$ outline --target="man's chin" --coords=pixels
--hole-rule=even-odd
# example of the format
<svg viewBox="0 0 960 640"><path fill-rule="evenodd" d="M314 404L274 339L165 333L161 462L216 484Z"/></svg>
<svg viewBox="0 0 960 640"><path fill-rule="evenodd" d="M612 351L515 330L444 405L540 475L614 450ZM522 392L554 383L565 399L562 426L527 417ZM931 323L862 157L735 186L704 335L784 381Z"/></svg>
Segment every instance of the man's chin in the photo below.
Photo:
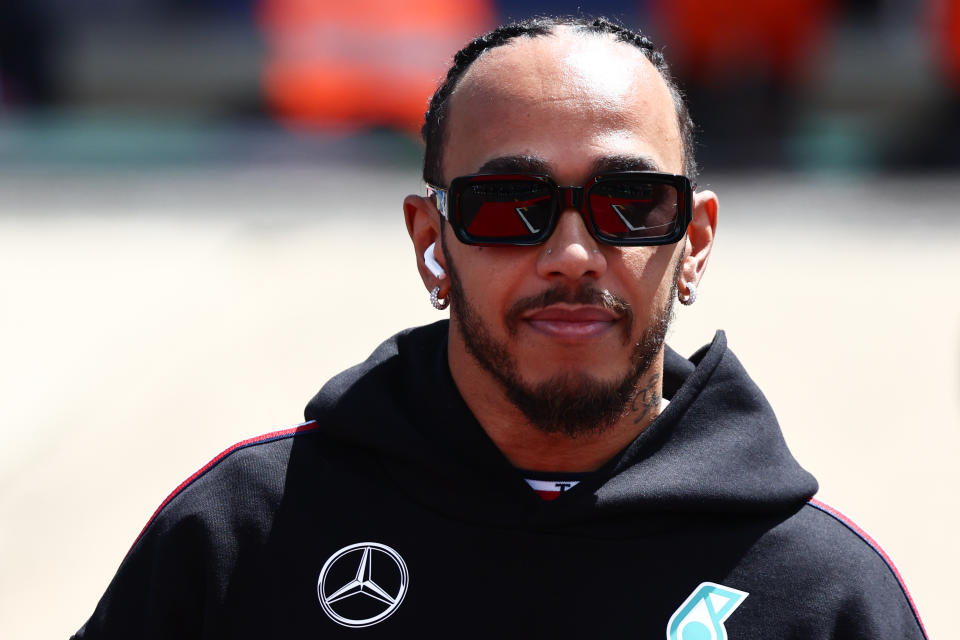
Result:
<svg viewBox="0 0 960 640"><path fill-rule="evenodd" d="M633 371L612 380L598 378L583 372L575 372L553 376L538 382L532 382L515 377L510 380L501 380L504 390L511 401L525 416L533 426L545 433L555 433L573 437L599 434L613 426L623 414L635 388L636 376Z"/></svg>

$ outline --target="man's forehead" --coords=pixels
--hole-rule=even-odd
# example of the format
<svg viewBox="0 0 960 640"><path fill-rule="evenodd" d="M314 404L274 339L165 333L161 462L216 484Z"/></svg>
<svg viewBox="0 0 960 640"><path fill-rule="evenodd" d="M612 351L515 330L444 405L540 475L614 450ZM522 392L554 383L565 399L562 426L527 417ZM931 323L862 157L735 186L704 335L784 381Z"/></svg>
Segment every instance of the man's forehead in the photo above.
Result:
<svg viewBox="0 0 960 640"><path fill-rule="evenodd" d="M492 48L484 52L465 73L454 93L495 90L499 86L509 90L516 81L545 83L540 87L545 93L550 94L549 81L564 78L568 88L576 88L593 93L630 92L638 83L663 84L659 74L640 49L605 34L575 31L571 27L559 26L552 33L540 36L517 38L504 45Z"/></svg>
<svg viewBox="0 0 960 640"><path fill-rule="evenodd" d="M566 28L554 34L519 38L483 53L464 75L450 99L443 165L445 179L474 172L497 158L531 156L559 168L557 172L526 170L522 173L547 173L566 183L589 176L589 167L599 158L613 156L648 157L659 171L682 171L682 147L673 98L663 78L639 48L604 34L579 33ZM628 168L647 169L642 162L627 162Z"/></svg>

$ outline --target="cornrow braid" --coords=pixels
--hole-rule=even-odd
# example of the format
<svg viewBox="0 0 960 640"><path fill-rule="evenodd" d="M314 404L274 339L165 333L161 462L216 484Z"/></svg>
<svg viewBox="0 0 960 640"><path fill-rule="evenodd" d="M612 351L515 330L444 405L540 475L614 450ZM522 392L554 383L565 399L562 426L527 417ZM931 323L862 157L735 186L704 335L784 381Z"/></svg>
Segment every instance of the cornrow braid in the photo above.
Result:
<svg viewBox="0 0 960 640"><path fill-rule="evenodd" d="M696 180L697 168L695 157L694 125L682 94L673 79L663 55L647 37L605 18L562 17L538 17L502 26L473 40L454 55L453 62L442 85L437 89L430 100L421 132L425 145L423 177L426 182L437 185L444 185L442 167L449 103L449 99L460 80L469 68L484 52L523 37L531 38L545 36L554 32L557 27L566 26L581 32L610 35L619 41L630 44L641 50L643 54L655 67L665 82L673 99L683 146L684 173L692 180Z"/></svg>

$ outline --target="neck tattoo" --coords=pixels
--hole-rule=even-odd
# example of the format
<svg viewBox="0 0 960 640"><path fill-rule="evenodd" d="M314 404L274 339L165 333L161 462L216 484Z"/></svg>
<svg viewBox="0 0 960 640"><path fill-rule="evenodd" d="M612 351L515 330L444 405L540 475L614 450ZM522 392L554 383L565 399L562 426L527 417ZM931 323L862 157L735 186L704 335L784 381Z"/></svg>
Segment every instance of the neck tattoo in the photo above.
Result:
<svg viewBox="0 0 960 640"><path fill-rule="evenodd" d="M648 418L648 416L655 416L659 411L661 402L660 379L659 373L650 377L645 386L637 391L631 403L630 412L634 416L633 424L639 424Z"/></svg>

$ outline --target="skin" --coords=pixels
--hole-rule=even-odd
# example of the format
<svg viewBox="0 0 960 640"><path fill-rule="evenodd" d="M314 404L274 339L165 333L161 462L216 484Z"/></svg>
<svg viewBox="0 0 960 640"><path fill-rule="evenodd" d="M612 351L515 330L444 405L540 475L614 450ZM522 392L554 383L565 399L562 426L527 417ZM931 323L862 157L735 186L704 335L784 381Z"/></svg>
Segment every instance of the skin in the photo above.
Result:
<svg viewBox="0 0 960 640"><path fill-rule="evenodd" d="M577 210L564 210L553 234L539 247L480 247L461 244L448 226L441 234L440 218L433 200L411 194L404 201L405 218L426 290L439 286L441 298L448 294L450 278L434 276L424 265L423 252L436 241L435 259L446 269L444 249L456 265L465 293L494 338L506 347L517 365L520 378L535 385L564 371L606 381L621 379L629 369L630 348L668 303L677 260L683 256L678 288L685 293L688 281L700 286L717 225L717 197L710 191L695 193L693 218L685 238L674 245L651 247L615 247L600 243L591 236ZM605 36L578 34L562 27L550 36L518 40L484 53L465 74L451 98L443 168L446 184L454 177L470 173L520 172L548 174L561 185L582 185L595 174L611 170L647 170L682 173L683 161L681 139L671 95L655 68L634 47ZM449 339L449 364L453 378L467 404L493 442L516 468L576 472L596 469L630 443L658 415L663 363L662 349L641 379L622 416L609 429L571 437L562 433L545 433L531 424L506 396L502 387L467 351L459 323L452 317ZM574 290L585 282L623 298L633 308L633 321L595 307L559 303L528 312L511 327L507 311L517 301L560 285Z"/></svg>

